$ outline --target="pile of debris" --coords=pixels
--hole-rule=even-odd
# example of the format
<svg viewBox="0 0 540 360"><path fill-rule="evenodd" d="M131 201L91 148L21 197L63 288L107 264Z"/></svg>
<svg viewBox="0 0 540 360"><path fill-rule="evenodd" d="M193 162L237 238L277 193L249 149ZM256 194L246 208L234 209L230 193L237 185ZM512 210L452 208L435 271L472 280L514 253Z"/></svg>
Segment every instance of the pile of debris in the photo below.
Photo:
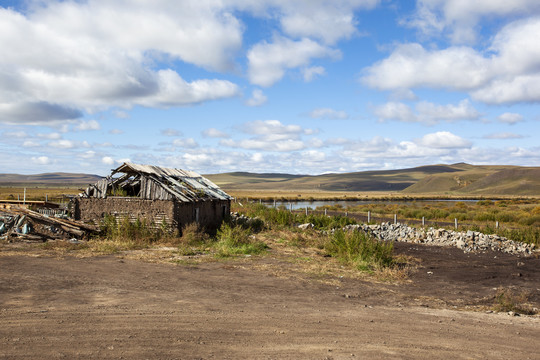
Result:
<svg viewBox="0 0 540 360"><path fill-rule="evenodd" d="M86 239L91 235L100 231L97 227L89 225L76 221L48 216L25 208L12 207L10 210L5 209L0 212L0 240L7 240L8 242L23 241L43 241L65 239Z"/></svg>

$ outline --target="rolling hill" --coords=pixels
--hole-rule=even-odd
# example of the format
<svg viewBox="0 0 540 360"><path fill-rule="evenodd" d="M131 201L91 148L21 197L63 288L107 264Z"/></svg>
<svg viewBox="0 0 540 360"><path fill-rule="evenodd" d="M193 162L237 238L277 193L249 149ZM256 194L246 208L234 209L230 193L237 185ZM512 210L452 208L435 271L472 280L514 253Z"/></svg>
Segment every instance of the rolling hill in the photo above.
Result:
<svg viewBox="0 0 540 360"><path fill-rule="evenodd" d="M26 185L52 185L56 186L61 185L86 186L96 182L103 177L97 175L57 172L59 173L47 173L32 175L8 174L0 174L0 185L3 186Z"/></svg>
<svg viewBox="0 0 540 360"><path fill-rule="evenodd" d="M449 165L432 165L398 170L378 171L370 171L350 173L316 175L259 174L245 173L232 173L205 175L211 180L228 191L271 191L280 190L319 192L325 191L378 192L398 192L403 194L454 195L474 196L489 195L512 195L529 196L540 195L540 167L523 167L498 165L484 166L478 166L462 163Z"/></svg>
<svg viewBox="0 0 540 360"><path fill-rule="evenodd" d="M481 166L460 163L449 165L444 164L423 166L408 169L315 175L296 175L275 173L263 174L244 172L238 172L204 175L226 191L234 192L243 191L270 192L274 191L314 193L331 192L388 192L406 195L435 195L476 196L495 195L540 196L540 167L527 167L496 165ZM28 185L56 186L61 185L86 186L99 180L101 177L96 175L63 173L47 173L35 175L0 174L0 186Z"/></svg>

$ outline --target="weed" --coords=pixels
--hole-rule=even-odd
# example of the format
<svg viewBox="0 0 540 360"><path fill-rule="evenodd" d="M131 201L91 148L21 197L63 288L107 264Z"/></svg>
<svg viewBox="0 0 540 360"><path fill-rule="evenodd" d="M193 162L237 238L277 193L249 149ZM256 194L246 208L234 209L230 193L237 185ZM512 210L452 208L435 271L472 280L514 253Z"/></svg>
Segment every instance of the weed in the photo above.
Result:
<svg viewBox="0 0 540 360"><path fill-rule="evenodd" d="M364 233L356 231L350 231L336 230L332 235L325 248L328 253L346 264L352 265L360 270L369 271L386 267L392 266L393 262L393 243L380 242Z"/></svg>
<svg viewBox="0 0 540 360"><path fill-rule="evenodd" d="M494 310L501 312L512 312L530 315L532 315L536 312L527 305L528 295L526 292L522 292L518 293L516 291L509 289L499 288L495 296L495 301Z"/></svg>
<svg viewBox="0 0 540 360"><path fill-rule="evenodd" d="M216 255L219 257L226 257L243 254L259 254L266 250L267 246L264 242L256 240L249 229L245 229L240 226L234 226L224 223L218 231L217 234L217 241L214 246L216 250Z"/></svg>

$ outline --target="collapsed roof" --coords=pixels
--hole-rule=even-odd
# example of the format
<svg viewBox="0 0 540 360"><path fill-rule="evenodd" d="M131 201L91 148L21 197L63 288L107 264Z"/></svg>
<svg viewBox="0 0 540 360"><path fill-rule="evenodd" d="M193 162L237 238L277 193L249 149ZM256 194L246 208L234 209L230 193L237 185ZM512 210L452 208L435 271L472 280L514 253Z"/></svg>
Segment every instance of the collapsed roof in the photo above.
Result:
<svg viewBox="0 0 540 360"><path fill-rule="evenodd" d="M87 188L81 196L85 197L104 198L111 196L125 196L151 200L175 200L183 202L218 200L228 200L233 199L211 181L192 171L148 165L135 164L126 162L113 171L110 175ZM113 177L118 174L122 175Z"/></svg>

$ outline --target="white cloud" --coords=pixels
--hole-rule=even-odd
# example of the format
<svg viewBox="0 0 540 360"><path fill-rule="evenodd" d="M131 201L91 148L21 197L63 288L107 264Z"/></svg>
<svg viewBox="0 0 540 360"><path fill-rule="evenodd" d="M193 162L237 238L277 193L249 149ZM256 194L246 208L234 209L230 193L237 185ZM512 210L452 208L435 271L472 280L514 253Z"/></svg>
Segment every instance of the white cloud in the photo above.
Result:
<svg viewBox="0 0 540 360"><path fill-rule="evenodd" d="M326 75L325 74L326 72L324 67L320 66L313 66L303 69L303 71L304 81L309 82L313 80L318 76Z"/></svg>
<svg viewBox="0 0 540 360"><path fill-rule="evenodd" d="M370 9L378 4L379 0L363 0L359 1L281 1L283 15L281 19L281 24L283 29L286 34L299 38L304 37L311 37L319 39L328 44L332 44L343 38L348 38L357 33L354 10L359 8Z"/></svg>
<svg viewBox="0 0 540 360"><path fill-rule="evenodd" d="M182 134L179 130L170 128L165 129L161 130L161 135L167 136L171 136L175 137L182 136Z"/></svg>
<svg viewBox="0 0 540 360"><path fill-rule="evenodd" d="M13 131L11 132L5 132L4 131L3 136L7 137L16 138L24 138L28 136L28 135L26 132L22 131Z"/></svg>
<svg viewBox="0 0 540 360"><path fill-rule="evenodd" d="M228 134L219 130L215 128L210 128L203 131L202 134L204 137L215 138L228 138L229 136Z"/></svg>
<svg viewBox="0 0 540 360"><path fill-rule="evenodd" d="M267 98L264 94L261 89L254 89L252 93L252 97L246 101L246 105L251 106L260 106L267 102Z"/></svg>
<svg viewBox="0 0 540 360"><path fill-rule="evenodd" d="M524 136L513 133L507 132L502 132L500 133L495 133L484 136L485 139L498 139L502 140L515 139L520 139Z"/></svg>
<svg viewBox="0 0 540 360"><path fill-rule="evenodd" d="M287 152L301 150L305 148L306 146L303 141L299 140L289 139L268 139L256 138L254 139L246 139L237 141L230 139L221 140L219 145L252 150L261 150L279 152Z"/></svg>
<svg viewBox="0 0 540 360"><path fill-rule="evenodd" d="M466 148L471 147L471 142L456 135L446 131L442 131L434 133L427 134L417 141L417 144L430 148L441 149Z"/></svg>
<svg viewBox="0 0 540 360"><path fill-rule="evenodd" d="M78 145L73 141L64 139L60 139L60 140L49 142L48 145L55 148L64 149L69 149L74 148Z"/></svg>
<svg viewBox="0 0 540 360"><path fill-rule="evenodd" d="M83 131L93 130L97 130L101 129L100 123L95 120L83 121L81 120L77 126L76 125L76 130Z"/></svg>
<svg viewBox="0 0 540 360"><path fill-rule="evenodd" d="M91 159L95 157L97 152L90 150L82 154L79 154L79 157L85 159Z"/></svg>
<svg viewBox="0 0 540 360"><path fill-rule="evenodd" d="M38 157L32 157L32 162L39 165L47 165L51 163L52 162L50 158L46 156L40 156Z"/></svg>
<svg viewBox="0 0 540 360"><path fill-rule="evenodd" d="M123 130L119 129L112 129L108 132L111 134L116 135L123 134L124 132Z"/></svg>
<svg viewBox="0 0 540 360"><path fill-rule="evenodd" d="M213 79L203 79L187 82L177 73L170 69L153 70L155 60L180 60L205 68L222 70L231 68L232 56L241 45L242 25L220 4L162 2L158 4L124 2L107 2L93 0L86 2L56 2L36 3L24 14L11 9L0 8L0 21L2 28L0 35L0 48L4 50L0 62L0 123L49 124L82 118L82 110L93 111L114 107L128 108L137 105L156 107L183 106L226 97L237 96L239 92L236 85L228 81Z"/></svg>
<svg viewBox="0 0 540 360"><path fill-rule="evenodd" d="M512 125L520 122L523 121L523 116L517 113L511 113L507 112L502 114L498 117L499 122L508 124Z"/></svg>
<svg viewBox="0 0 540 360"><path fill-rule="evenodd" d="M42 145L38 142L31 140L27 140L23 142L22 146L26 148L34 147L38 147Z"/></svg>
<svg viewBox="0 0 540 360"><path fill-rule="evenodd" d="M103 156L101 160L103 164L109 165L113 165L115 164L115 160L112 157L108 156Z"/></svg>
<svg viewBox="0 0 540 360"><path fill-rule="evenodd" d="M241 130L246 133L251 134L261 135L268 136L291 135L309 134L313 133L311 129L304 129L298 125L286 125L282 124L279 120L258 120L254 121L245 123L241 126Z"/></svg>
<svg viewBox="0 0 540 360"><path fill-rule="evenodd" d="M475 120L479 119L481 115L470 103L467 99L460 101L457 105L450 104L440 105L425 101L419 102L415 104L415 111L412 110L411 107L403 103L390 102L375 108L374 113L382 120L395 120L405 122L417 122L431 125L436 124L442 121Z"/></svg>
<svg viewBox="0 0 540 360"><path fill-rule="evenodd" d="M340 110L336 110L329 108L317 108L310 112L309 115L311 118L330 119L348 119L349 115L344 111Z"/></svg>
<svg viewBox="0 0 540 360"><path fill-rule="evenodd" d="M253 46L248 52L248 75L251 83L265 87L271 86L282 78L285 74L285 70L308 65L313 58L331 57L336 58L341 56L339 51L320 44L310 39L306 38L296 41L281 37L276 37L272 43L264 41Z"/></svg>
<svg viewBox="0 0 540 360"><path fill-rule="evenodd" d="M199 146L199 144L192 138L187 138L183 139L176 139L173 141L173 145L178 147L187 148L195 148Z"/></svg>
<svg viewBox="0 0 540 360"><path fill-rule="evenodd" d="M540 3L536 0L514 0L510 1L500 0L478 0L474 1L452 0L419 0L417 4L416 12L413 17L409 19L408 25L418 28L423 34L430 35L437 35L444 32L448 32L451 40L456 43L473 43L477 40L478 24L482 18L509 17L516 15L528 15L540 13Z"/></svg>
<svg viewBox="0 0 540 360"><path fill-rule="evenodd" d="M38 137L47 139L52 140L57 140L62 138L62 135L56 132L51 132L53 133L38 133L37 135Z"/></svg>
<svg viewBox="0 0 540 360"><path fill-rule="evenodd" d="M512 22L501 29L493 39L490 47L483 53L469 47L455 46L440 50L428 50L416 43L398 45L389 57L365 69L362 81L369 86L383 90L406 89L420 87L442 88L458 91L468 91L473 99L492 104L540 101L540 49L537 45L538 41L537 35L540 31L540 17Z"/></svg>

